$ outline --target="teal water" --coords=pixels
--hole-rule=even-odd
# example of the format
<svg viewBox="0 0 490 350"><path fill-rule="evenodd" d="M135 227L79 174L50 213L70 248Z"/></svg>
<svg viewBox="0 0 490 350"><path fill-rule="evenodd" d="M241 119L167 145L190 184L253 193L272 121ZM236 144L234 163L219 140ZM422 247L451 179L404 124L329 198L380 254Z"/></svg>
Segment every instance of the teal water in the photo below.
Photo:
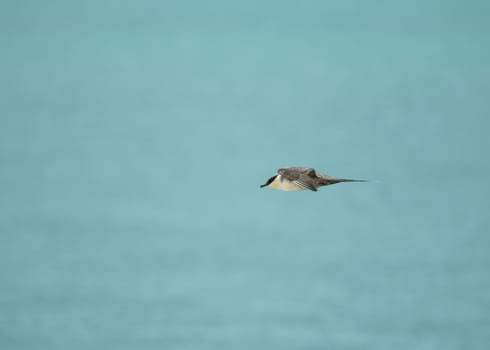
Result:
<svg viewBox="0 0 490 350"><path fill-rule="evenodd" d="M0 2L0 349L488 349L490 342L490 299L489 136L490 46L489 4L484 1L383 1L372 3L360 1L244 1L123 2L101 1ZM258 187L282 166L311 166L334 176L372 179L376 182L336 185L313 192L286 193Z"/></svg>

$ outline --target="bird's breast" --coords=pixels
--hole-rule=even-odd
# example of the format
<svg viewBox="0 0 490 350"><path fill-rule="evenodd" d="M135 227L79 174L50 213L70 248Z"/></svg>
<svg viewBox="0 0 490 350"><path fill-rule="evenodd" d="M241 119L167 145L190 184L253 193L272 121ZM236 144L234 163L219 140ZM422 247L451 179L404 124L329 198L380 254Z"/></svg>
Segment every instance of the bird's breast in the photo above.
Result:
<svg viewBox="0 0 490 350"><path fill-rule="evenodd" d="M269 186L273 188L278 190L289 191L296 191L305 190L305 189L284 178L280 175L279 174Z"/></svg>

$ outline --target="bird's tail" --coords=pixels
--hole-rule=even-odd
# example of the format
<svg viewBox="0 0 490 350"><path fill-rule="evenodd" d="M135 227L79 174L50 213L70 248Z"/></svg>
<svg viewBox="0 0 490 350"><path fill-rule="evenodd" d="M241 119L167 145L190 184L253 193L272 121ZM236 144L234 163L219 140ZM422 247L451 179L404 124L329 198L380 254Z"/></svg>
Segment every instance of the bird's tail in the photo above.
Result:
<svg viewBox="0 0 490 350"><path fill-rule="evenodd" d="M343 182L367 182L370 180L351 179L332 178L322 178L320 181L320 185L322 186L326 186Z"/></svg>

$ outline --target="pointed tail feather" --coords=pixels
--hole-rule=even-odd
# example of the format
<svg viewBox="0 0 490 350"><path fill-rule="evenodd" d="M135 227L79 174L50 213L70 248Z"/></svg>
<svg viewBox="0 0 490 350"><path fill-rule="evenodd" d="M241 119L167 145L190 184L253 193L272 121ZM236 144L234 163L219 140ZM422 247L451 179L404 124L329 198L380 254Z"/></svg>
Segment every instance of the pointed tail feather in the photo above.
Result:
<svg viewBox="0 0 490 350"><path fill-rule="evenodd" d="M323 178L322 180L321 178L320 185L322 186L326 186L343 182L369 182L369 180L351 179L347 179L329 178Z"/></svg>

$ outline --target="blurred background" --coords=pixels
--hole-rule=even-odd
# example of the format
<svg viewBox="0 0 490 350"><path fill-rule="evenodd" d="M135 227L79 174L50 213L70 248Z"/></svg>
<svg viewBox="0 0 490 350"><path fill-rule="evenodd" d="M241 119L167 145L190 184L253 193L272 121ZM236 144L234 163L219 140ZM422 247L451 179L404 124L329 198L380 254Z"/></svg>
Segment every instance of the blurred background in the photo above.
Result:
<svg viewBox="0 0 490 350"><path fill-rule="evenodd" d="M490 342L490 259L489 176L490 6L488 1L194 1L7 1L0 2L0 348L10 349L488 349ZM282 166L310 166L333 176L377 180L369 183L340 184L312 192L290 193L258 188Z"/></svg>

